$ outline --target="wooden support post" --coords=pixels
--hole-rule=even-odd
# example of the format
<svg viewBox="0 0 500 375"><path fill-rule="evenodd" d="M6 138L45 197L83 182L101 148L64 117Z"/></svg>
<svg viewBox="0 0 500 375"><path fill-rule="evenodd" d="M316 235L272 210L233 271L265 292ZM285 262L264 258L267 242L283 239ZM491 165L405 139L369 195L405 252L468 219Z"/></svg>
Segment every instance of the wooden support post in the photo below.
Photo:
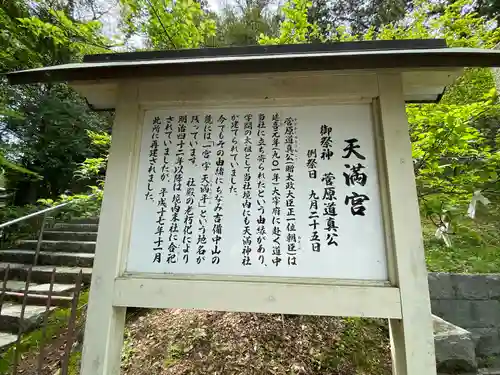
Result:
<svg viewBox="0 0 500 375"><path fill-rule="evenodd" d="M134 176L137 142L139 109L137 84L127 82L122 84L118 91L119 98L117 104L105 185L105 197L102 204L93 272L85 332L81 373L83 375L118 375L120 371L121 350L123 339L126 307L113 307L112 303L115 278L119 276L123 270L122 254L128 238L131 210L131 195L136 183Z"/></svg>
<svg viewBox="0 0 500 375"><path fill-rule="evenodd" d="M395 271L392 283L400 288L402 315L402 319L389 319L393 362L393 374L398 375L435 375L436 371L432 319L429 296L426 266L422 239L420 217L416 191L407 118L405 111L401 73L382 73L378 75L379 83L379 110L381 130L381 142L385 150L385 166L388 191L388 203L390 207L390 218L389 222L392 227L389 246L393 250Z"/></svg>

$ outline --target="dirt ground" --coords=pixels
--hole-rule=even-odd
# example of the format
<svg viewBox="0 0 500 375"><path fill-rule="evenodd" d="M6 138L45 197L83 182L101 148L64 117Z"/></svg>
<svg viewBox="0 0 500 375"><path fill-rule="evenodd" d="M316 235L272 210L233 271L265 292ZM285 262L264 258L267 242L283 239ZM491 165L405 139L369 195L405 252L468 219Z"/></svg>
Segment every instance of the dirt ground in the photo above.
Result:
<svg viewBox="0 0 500 375"><path fill-rule="evenodd" d="M279 375L383 375L391 373L390 351L386 321L343 318L216 312L171 309L173 310L155 310L137 317L128 323L122 357L122 373L128 375L262 375L266 374Z"/></svg>
<svg viewBox="0 0 500 375"><path fill-rule="evenodd" d="M122 374L127 375L319 375L391 375L390 351L387 326L384 320L239 313L171 309L163 310L136 311L128 316L122 353ZM36 374L38 355L32 352L19 359L18 375L52 375L60 369L67 337L64 329L51 337L44 353L44 368L41 374ZM69 375L79 375L80 352L73 352ZM76 332L73 341L81 339Z"/></svg>

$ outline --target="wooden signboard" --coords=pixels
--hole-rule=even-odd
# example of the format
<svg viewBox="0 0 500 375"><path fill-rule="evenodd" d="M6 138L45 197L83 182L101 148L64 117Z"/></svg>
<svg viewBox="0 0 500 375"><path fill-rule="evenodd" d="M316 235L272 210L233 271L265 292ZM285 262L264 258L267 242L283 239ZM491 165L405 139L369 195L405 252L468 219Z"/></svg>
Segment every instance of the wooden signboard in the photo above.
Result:
<svg viewBox="0 0 500 375"><path fill-rule="evenodd" d="M213 77L167 79L158 81L124 81L120 84L92 284L82 369L82 375L118 374L126 306L177 308L389 318L395 374L435 374L433 336L419 215L400 73L327 74L290 74L267 77L222 77L212 86ZM274 93L272 100L260 98L262 90ZM175 92L168 89L182 82L182 88ZM282 90L268 80L280 80ZM307 79L308 87L299 84Z"/></svg>
<svg viewBox="0 0 500 375"><path fill-rule="evenodd" d="M394 375L436 375L431 313L405 101L435 101L463 66L500 66L500 51L464 48L447 48L444 40L393 40L315 45L273 46L107 54L85 57L84 62L10 73L7 78L12 83L67 81L97 109L116 109L91 287L82 361L82 375L119 375L126 307L209 309L231 311L389 318Z"/></svg>

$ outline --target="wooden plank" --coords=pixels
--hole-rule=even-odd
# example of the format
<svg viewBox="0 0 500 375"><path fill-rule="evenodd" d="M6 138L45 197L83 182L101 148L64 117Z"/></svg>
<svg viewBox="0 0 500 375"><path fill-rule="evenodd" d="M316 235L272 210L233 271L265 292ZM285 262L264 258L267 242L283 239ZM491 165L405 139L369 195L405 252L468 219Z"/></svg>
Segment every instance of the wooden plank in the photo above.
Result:
<svg viewBox="0 0 500 375"><path fill-rule="evenodd" d="M392 246L394 253L394 263L396 270L393 283L400 288L401 298L402 320L391 320L390 325L393 353L394 372L398 375L436 375L436 369L432 323L426 270L419 211L415 183L407 118L404 105L401 74L391 73L380 73L379 78L379 90L380 94L379 107L382 125L382 133L386 168L392 232Z"/></svg>
<svg viewBox="0 0 500 375"><path fill-rule="evenodd" d="M137 85L131 82L124 82L119 90L119 99L116 111L112 142L109 156L104 197L102 204L89 302L89 307L86 324L81 373L83 375L117 375L120 371L120 363L126 307L113 307L111 303L113 295L114 279L123 271L123 264L120 260L126 244L131 206L130 193L135 183L134 168L134 161L137 157L137 130L140 113L137 101L138 92Z"/></svg>
<svg viewBox="0 0 500 375"><path fill-rule="evenodd" d="M217 87L222 80L248 82L251 78L255 82L248 87L252 88L249 93L243 93L247 97L257 94L258 98L265 97L277 92L278 87L267 87L273 84L285 80L292 82L297 78L293 86L301 88L300 84L305 84L307 89L301 97L300 91L293 93L288 93L282 90L276 97L282 97L304 99L307 94L311 97L325 96L329 98L353 98L361 96L371 98L376 97L378 89L375 75L377 70L346 70L342 71L323 71L293 72L258 74L239 74L228 76L212 76L157 78L142 78L141 83L141 91L143 100L152 103L160 101L161 105L165 105L165 98L169 102L175 102L182 106L185 101L200 100L201 95L216 104L215 98L207 95L207 90L223 91ZM414 101L423 100L435 100L437 95L443 91L444 87L460 74L462 68L420 68L418 69L406 69L403 73L403 82L406 100ZM70 85L88 99L89 103L100 109L110 109L115 108L118 89L116 80L101 80L97 81L76 81ZM239 97L243 94L239 85L234 85L225 88L230 91L220 94L232 101L230 92L236 93L235 97ZM188 96L176 97L174 93L182 86L187 86L183 91L191 90L195 96ZM333 78L333 76L340 77L360 77L347 84L343 84L347 78ZM166 93L165 87L176 87L171 93ZM383 69L390 72L400 72L400 69ZM260 80L261 87L257 86L256 77ZM359 91L354 87L355 81L359 86ZM198 93L193 89L195 88L202 90ZM192 82L197 82L191 89ZM325 75L331 78L324 79ZM268 95L262 96L266 91ZM269 103L274 101L266 99ZM363 79L371 75L369 79Z"/></svg>
<svg viewBox="0 0 500 375"><path fill-rule="evenodd" d="M259 282L196 280L154 279L144 278L118 278L115 283L115 290L113 301L114 306L132 306L154 308L174 308L202 309L247 312L301 314L310 315L328 315L370 317L401 318L400 296L398 288L382 287L344 286L293 284L288 283L274 284Z"/></svg>
<svg viewBox="0 0 500 375"><path fill-rule="evenodd" d="M391 287L392 285L388 280L365 280L343 279L311 278L301 278L298 281L297 277L284 277L254 276L244 275L246 276L236 276L201 274L197 275L177 274L145 273L134 273L125 271L122 275L122 279L138 278L149 279L192 280L190 281L221 281L244 282L274 283L289 284L316 284L338 286Z"/></svg>
<svg viewBox="0 0 500 375"><path fill-rule="evenodd" d="M259 105L273 105L296 101L303 104L304 100L311 100L320 101L326 99L346 100L359 101L363 99L370 99L378 95L377 79L375 73L361 73L350 75L331 72L310 72L298 74L287 73L270 75L238 76L175 77L149 81L142 81L139 87L139 99L142 106L154 107L169 105L185 105L189 103L193 105L212 106L229 105L238 106L259 103ZM175 90L164 89L167 87L175 87Z"/></svg>

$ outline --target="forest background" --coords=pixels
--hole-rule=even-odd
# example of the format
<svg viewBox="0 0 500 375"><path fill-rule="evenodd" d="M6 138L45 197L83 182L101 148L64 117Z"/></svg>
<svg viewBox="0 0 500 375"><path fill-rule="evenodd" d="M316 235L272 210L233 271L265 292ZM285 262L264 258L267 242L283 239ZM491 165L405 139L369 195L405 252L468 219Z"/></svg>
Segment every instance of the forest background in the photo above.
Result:
<svg viewBox="0 0 500 375"><path fill-rule="evenodd" d="M139 50L237 46L262 44L327 43L356 40L443 38L450 47L495 48L500 41L500 0L312 0L291 0L282 4L267 0L237 0L225 3L209 3L205 0L0 0L0 73L16 70L80 61L85 54ZM446 91L439 104L407 105L413 155L429 270L468 272L500 272L500 104L492 69L468 69ZM64 83L21 86L10 86L4 77L0 76L0 152L1 184L9 194L0 213L0 223L61 201L80 199L72 207L72 214L79 216L95 216L99 209L108 150L112 134L113 113L92 111L84 100Z"/></svg>

